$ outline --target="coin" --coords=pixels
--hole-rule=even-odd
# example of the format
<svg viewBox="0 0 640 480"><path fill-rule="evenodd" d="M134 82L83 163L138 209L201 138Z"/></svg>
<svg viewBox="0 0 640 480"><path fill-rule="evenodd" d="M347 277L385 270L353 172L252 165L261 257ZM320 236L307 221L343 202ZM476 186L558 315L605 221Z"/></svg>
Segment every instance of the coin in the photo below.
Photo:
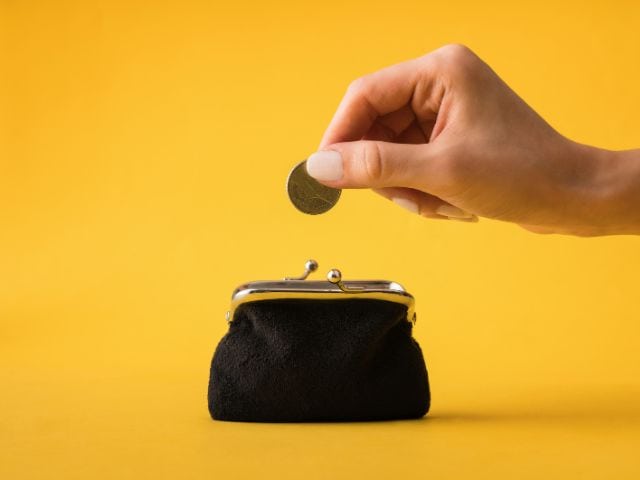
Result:
<svg viewBox="0 0 640 480"><path fill-rule="evenodd" d="M325 186L308 175L306 168L306 159L295 166L288 175L287 182L287 192L291 202L297 209L304 213L312 215L324 213L331 209L337 202L341 194L341 190Z"/></svg>

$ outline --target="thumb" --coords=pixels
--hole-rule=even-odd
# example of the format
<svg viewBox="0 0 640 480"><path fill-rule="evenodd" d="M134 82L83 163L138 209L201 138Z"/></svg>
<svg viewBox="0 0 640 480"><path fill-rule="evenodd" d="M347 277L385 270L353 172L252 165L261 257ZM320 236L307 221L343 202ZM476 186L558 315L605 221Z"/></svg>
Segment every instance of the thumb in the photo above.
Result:
<svg viewBox="0 0 640 480"><path fill-rule="evenodd" d="M309 156L306 167L308 174L320 182L329 186L337 188L364 188L403 187L423 188L428 187L431 151L431 146L427 144L403 144L363 140L352 142L338 143L327 146L325 150L317 152Z"/></svg>

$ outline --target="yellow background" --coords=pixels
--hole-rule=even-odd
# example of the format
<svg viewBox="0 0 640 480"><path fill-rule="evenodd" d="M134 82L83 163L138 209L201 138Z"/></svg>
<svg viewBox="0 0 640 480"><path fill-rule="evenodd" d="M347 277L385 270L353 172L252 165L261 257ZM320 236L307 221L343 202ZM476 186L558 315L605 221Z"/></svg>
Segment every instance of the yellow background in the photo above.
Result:
<svg viewBox="0 0 640 480"><path fill-rule="evenodd" d="M484 220L477 224L426 221L367 191L346 191L336 209L320 217L302 216L288 203L283 184L290 167L314 151L348 83L356 77L455 41L469 45L558 130L579 141L614 149L640 147L640 3L632 1L580 2L331 1L315 2L116 1L92 2L0 0L0 479L353 478L519 478L637 478L640 474L640 239L632 237L585 239L533 235L510 225ZM212 422L205 407L210 356L227 327L224 318L232 289L241 282L297 274L308 257L319 260L321 273L338 266L346 277L389 278L403 283L417 298L418 322L415 334L425 352L431 375L434 402L430 416L422 421L331 425L256 425Z"/></svg>

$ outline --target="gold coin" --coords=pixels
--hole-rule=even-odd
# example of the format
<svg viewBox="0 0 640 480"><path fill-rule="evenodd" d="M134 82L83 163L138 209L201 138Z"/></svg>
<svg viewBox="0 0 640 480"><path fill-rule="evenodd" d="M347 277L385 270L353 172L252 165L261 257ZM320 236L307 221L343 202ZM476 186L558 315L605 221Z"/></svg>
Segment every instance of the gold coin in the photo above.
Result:
<svg viewBox="0 0 640 480"><path fill-rule="evenodd" d="M306 168L306 160L296 165L289 174L287 180L287 192L291 202L301 212L312 215L324 213L331 209L337 202L341 194L341 189L337 189L325 186L308 175Z"/></svg>

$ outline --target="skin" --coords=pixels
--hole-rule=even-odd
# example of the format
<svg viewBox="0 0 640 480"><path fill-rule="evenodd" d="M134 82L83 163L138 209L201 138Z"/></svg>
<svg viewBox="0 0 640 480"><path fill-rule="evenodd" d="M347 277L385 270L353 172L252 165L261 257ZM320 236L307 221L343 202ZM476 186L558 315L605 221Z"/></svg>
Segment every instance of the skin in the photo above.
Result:
<svg viewBox="0 0 640 480"><path fill-rule="evenodd" d="M614 152L576 143L559 134L506 85L486 63L464 46L448 45L419 58L395 65L357 79L350 85L321 142L320 150L339 152L342 158L342 178L321 183L338 188L371 188L385 197L416 206L417 213L428 218L449 218L435 212L442 205L453 206L474 215L466 221L474 221L479 216L515 223L533 232L586 236L640 233L640 150Z"/></svg>

